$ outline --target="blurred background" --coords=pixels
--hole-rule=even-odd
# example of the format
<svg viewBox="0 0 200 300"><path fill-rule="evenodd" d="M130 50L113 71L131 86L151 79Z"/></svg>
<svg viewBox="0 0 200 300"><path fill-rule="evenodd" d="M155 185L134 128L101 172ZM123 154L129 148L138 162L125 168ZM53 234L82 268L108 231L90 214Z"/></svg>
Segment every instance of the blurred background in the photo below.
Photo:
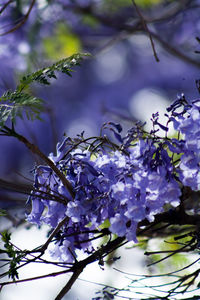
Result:
<svg viewBox="0 0 200 300"><path fill-rule="evenodd" d="M0 2L0 94L9 89L14 90L22 76L78 52L87 52L92 54L91 58L85 59L80 67L76 67L71 78L63 74L58 74L58 80L52 82L51 86L45 88L36 84L31 86L31 93L45 100L45 111L42 116L43 121L18 121L16 127L19 133L25 136L36 145L47 155L51 152L55 152L56 144L61 141L65 135L74 137L84 131L86 136L98 135L102 124L107 121L113 121L121 123L125 132L137 120L148 121L152 113L159 111L161 118L165 112L165 108L183 92L188 102L200 96L198 86L200 63L200 1L196 0L187 1L159 0L48 0L5 0ZM26 234L25 230L21 228L27 208L25 204L27 196L15 192L18 190L29 189L32 183L32 172L34 165L41 163L13 138L2 137L0 139L0 155L1 159L0 176L0 207L8 211L7 217L0 217L0 229L4 230L16 226ZM5 295L0 299L7 300L18 299ZM52 298L44 298L37 296L39 300ZM147 130L151 125L147 121Z"/></svg>

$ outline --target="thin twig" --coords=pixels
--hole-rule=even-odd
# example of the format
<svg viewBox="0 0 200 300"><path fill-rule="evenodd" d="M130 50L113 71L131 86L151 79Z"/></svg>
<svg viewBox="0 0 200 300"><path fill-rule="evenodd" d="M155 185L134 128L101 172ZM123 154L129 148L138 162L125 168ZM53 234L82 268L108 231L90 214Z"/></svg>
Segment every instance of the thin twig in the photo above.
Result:
<svg viewBox="0 0 200 300"><path fill-rule="evenodd" d="M75 270L74 271L70 279L69 280L60 292L55 299L56 300L61 300L67 293L78 278L86 266L96 261L97 261L105 255L107 255L113 251L118 247L120 247L125 240L125 238L123 237L119 237L112 241L110 241L104 246L103 246L88 257L85 259L74 264L74 267L71 268Z"/></svg>
<svg viewBox="0 0 200 300"><path fill-rule="evenodd" d="M82 272L84 267L82 268L80 268L75 271L72 275L68 282L67 283L59 293L56 297L55 300L61 300L71 288L72 286L78 278L79 276Z"/></svg>
<svg viewBox="0 0 200 300"><path fill-rule="evenodd" d="M25 194L30 194L32 190L33 190L32 185L20 183L10 182L1 178L0 179L0 189L3 189L15 192L17 192Z"/></svg>
<svg viewBox="0 0 200 300"><path fill-rule="evenodd" d="M174 255L178 253L183 252L184 249L188 247L188 244L185 245L181 248L173 251L172 253L167 256L166 256L163 258L147 265L148 267L159 263Z"/></svg>
<svg viewBox="0 0 200 300"><path fill-rule="evenodd" d="M51 168L60 179L61 180L63 184L69 192L73 199L75 195L73 189L73 188L71 184L64 175L48 157L41 152L39 148L35 145L31 143L23 136L15 132L13 136L14 136L21 142L26 145L26 146L32 153L37 155L38 156L45 162L46 162L49 167L51 167Z"/></svg>
<svg viewBox="0 0 200 300"><path fill-rule="evenodd" d="M69 217L67 216L66 215L63 219L57 226L50 235L46 242L45 243L39 250L39 251L44 252L47 248L50 243L55 236L63 225L69 220Z"/></svg>
<svg viewBox="0 0 200 300"><path fill-rule="evenodd" d="M18 23L13 27L7 31L0 34L0 36L3 36L14 32L22 26L27 20L36 1L37 0L32 0L32 1L29 8L27 12L21 21Z"/></svg>
<svg viewBox="0 0 200 300"><path fill-rule="evenodd" d="M145 20L140 11L134 0L132 0L133 6L135 7L136 11L140 18L145 31L146 31L149 37L151 44L154 56L156 61L158 62L160 61L158 57L156 52L155 47L152 36L151 32L149 30Z"/></svg>
<svg viewBox="0 0 200 300"><path fill-rule="evenodd" d="M2 287L7 285L14 284L22 283L30 281L37 280L50 277L54 277L62 274L64 274L72 271L69 270L62 270L64 271L55 272L47 274L34 277L27 278L19 280L13 281L9 281L0 283L1 288Z"/></svg>
<svg viewBox="0 0 200 300"><path fill-rule="evenodd" d="M2 14L2 13L10 3L15 2L12 0L8 0L10 1L6 2L0 10L0 14Z"/></svg>
<svg viewBox="0 0 200 300"><path fill-rule="evenodd" d="M192 58L188 56L181 52L177 49L171 45L169 44L165 41L157 34L151 31L150 32L152 37L158 41L163 48L174 56L175 56L181 60L187 62L185 63L189 63L194 66L200 68L200 63L199 61Z"/></svg>

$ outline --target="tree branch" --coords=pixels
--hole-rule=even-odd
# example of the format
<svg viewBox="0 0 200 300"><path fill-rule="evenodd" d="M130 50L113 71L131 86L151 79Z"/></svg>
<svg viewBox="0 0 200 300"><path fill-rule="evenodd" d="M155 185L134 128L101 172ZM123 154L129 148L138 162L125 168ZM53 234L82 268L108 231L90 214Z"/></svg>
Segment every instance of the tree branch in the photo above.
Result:
<svg viewBox="0 0 200 300"><path fill-rule="evenodd" d="M133 6L135 7L136 11L139 16L141 20L142 26L143 24L144 29L147 33L149 37L151 44L154 56L156 61L158 62L160 61L157 55L154 44L152 37L152 35L148 28L148 27L145 20L140 11L134 0L132 0Z"/></svg>
<svg viewBox="0 0 200 300"><path fill-rule="evenodd" d="M200 68L200 62L188 56L181 52L177 49L165 41L157 34L151 31L150 32L152 37L158 41L165 50L178 58L196 67Z"/></svg>
<svg viewBox="0 0 200 300"><path fill-rule="evenodd" d="M67 293L71 288L72 286L78 278L81 273L82 273L83 269L84 268L80 268L74 272L70 279L67 283L59 293L56 297L55 300L61 300Z"/></svg>
<svg viewBox="0 0 200 300"><path fill-rule="evenodd" d="M61 300L67 293L71 288L75 282L86 266L96 261L101 260L99 259L106 255L107 255L117 248L121 246L121 244L125 241L125 237L119 237L112 241L110 241L104 246L103 246L98 250L85 259L81 261L75 263L74 265L75 266L71 268L74 269L72 276L60 292L55 299L56 300Z"/></svg>
<svg viewBox="0 0 200 300"><path fill-rule="evenodd" d="M72 197L73 199L75 195L73 188L71 184L67 179L65 176L47 156L41 152L39 148L35 145L31 143L23 136L17 133L13 128L11 129L6 126L4 126L4 128L6 132L6 134L12 136L16 138L21 142L34 154L35 154L43 160L55 173L55 174L59 177L63 184L69 192Z"/></svg>
<svg viewBox="0 0 200 300"><path fill-rule="evenodd" d="M66 215L63 219L57 226L50 235L49 237L43 246L38 250L37 249L37 253L39 251L41 251L43 254L45 251L48 247L48 246L52 240L59 231L64 224L69 220L69 217L67 216Z"/></svg>
<svg viewBox="0 0 200 300"><path fill-rule="evenodd" d="M0 34L0 36L3 36L14 32L22 26L27 20L36 1L37 0L32 0L32 1L28 10L26 14L25 15L22 20L13 27L12 28L5 32Z"/></svg>
<svg viewBox="0 0 200 300"><path fill-rule="evenodd" d="M64 175L56 166L47 156L42 153L36 145L30 143L26 138L21 135L17 134L17 136L18 140L25 144L28 149L33 153L39 156L47 165L51 167L51 168L55 173L61 180L63 184L67 189L72 197L73 199L75 195L73 189L73 188L71 184L66 178Z"/></svg>
<svg viewBox="0 0 200 300"><path fill-rule="evenodd" d="M2 13L10 3L15 2L12 0L8 0L10 1L6 2L0 10L0 14L2 14Z"/></svg>

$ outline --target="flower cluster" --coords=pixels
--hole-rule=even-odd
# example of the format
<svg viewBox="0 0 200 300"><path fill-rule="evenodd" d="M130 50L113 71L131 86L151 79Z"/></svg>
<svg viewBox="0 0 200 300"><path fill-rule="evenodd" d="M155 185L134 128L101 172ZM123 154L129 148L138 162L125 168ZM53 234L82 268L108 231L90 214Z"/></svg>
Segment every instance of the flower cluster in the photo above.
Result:
<svg viewBox="0 0 200 300"><path fill-rule="evenodd" d="M125 138L120 137L121 127L111 122L112 130L121 144L118 148L114 147L96 147L94 152L90 147L81 148L72 146L71 139L67 138L57 148L57 155L50 154L49 158L54 162L58 169L62 172L73 187L75 197L73 198L63 184L60 178L47 166L38 166L35 170L35 185L31 196L32 204L32 210L27 220L38 225L44 223L49 224L53 229L66 215L69 219L56 237L57 245L52 252L59 258L71 262L75 259L77 249L81 249L87 252L93 249L92 240L101 233L101 229L107 227L110 233L125 237L130 241L138 242L136 236L138 223L145 219L153 221L155 215L162 212L167 205L174 207L179 206L181 193L181 186L188 186L195 190L199 189L200 175L200 157L199 153L200 143L200 110L199 101L188 104L180 97L167 111L172 113L169 117L169 122L173 122L175 129L180 133L178 138L158 138L152 130L152 136L148 135L137 128L130 130ZM158 126L166 131L166 127L157 122ZM180 158L174 162L174 153Z"/></svg>
<svg viewBox="0 0 200 300"><path fill-rule="evenodd" d="M192 190L200 190L200 102L198 99L197 101L193 101L192 105L184 105L184 111L174 118L173 117L174 128L182 134L185 142L184 144L184 148L182 149L183 153L181 157L180 168L180 179L184 186L188 186L192 188Z"/></svg>

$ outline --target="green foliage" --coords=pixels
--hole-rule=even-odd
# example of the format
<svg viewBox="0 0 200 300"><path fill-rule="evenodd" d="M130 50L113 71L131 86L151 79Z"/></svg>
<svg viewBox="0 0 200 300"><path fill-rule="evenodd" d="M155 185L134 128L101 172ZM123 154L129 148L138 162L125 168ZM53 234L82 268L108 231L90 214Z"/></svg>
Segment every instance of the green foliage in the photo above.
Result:
<svg viewBox="0 0 200 300"><path fill-rule="evenodd" d="M5 244L4 245L6 249L6 245L9 245L10 240L11 236L10 232L9 234L8 231L4 231L1 233L2 239L2 240Z"/></svg>
<svg viewBox="0 0 200 300"><path fill-rule="evenodd" d="M6 214L7 214L5 210L1 209L0 210L0 216L6 216Z"/></svg>
<svg viewBox="0 0 200 300"><path fill-rule="evenodd" d="M11 240L11 234L6 231L5 231L1 233L2 240L4 244L4 249L0 249L0 254L2 253L6 253L10 259L9 264L8 276L14 281L19 278L18 277L17 266L20 262L25 253L22 253L18 251L16 251L13 245L10 240Z"/></svg>
<svg viewBox="0 0 200 300"><path fill-rule="evenodd" d="M36 119L40 119L40 114L42 110L43 104L42 106L43 102L42 99L37 98L27 93L22 92L15 90L17 91L11 92L13 91L8 91L1 96L0 101L0 126L3 127L9 118L13 124L14 123L15 123L17 117L20 117L22 120L24 113L28 119L32 120Z"/></svg>
<svg viewBox="0 0 200 300"><path fill-rule="evenodd" d="M99 229L109 228L110 227L110 223L109 219L106 219L100 226L99 224Z"/></svg>
<svg viewBox="0 0 200 300"><path fill-rule="evenodd" d="M81 62L84 56L89 56L89 54L79 54L79 53L71 56L67 58L65 58L55 63L49 67L43 68L35 72L23 77L20 81L20 84L17 88L18 92L28 87L31 83L36 82L41 83L39 84L49 85L52 78L57 79L55 71L56 72L61 72L71 76L72 68L75 66L80 66L80 62Z"/></svg>
<svg viewBox="0 0 200 300"><path fill-rule="evenodd" d="M4 127L7 121L11 121L14 125L17 117L23 119L25 114L28 120L40 119L40 113L42 112L44 103L42 99L35 97L29 93L24 91L25 89L27 90L31 84L35 82L40 84L49 85L51 79L57 79L56 74L57 72L61 72L71 76L71 72L73 71L73 67L78 66L84 57L90 54L80 54L78 53L57 62L48 67L39 70L35 72L23 77L20 81L20 83L15 91L8 91L0 97L0 122L1 132Z"/></svg>

